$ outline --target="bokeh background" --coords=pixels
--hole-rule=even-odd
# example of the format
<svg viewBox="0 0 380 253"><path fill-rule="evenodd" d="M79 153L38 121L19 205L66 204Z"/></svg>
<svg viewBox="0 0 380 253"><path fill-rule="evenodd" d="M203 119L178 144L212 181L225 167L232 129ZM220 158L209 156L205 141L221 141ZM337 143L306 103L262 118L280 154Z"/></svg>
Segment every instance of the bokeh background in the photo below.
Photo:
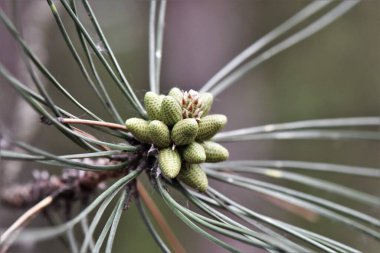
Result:
<svg viewBox="0 0 380 253"><path fill-rule="evenodd" d="M311 119L365 116L378 116L380 111L380 34L380 1L364 1L340 19L313 36L280 54L251 71L231 87L218 96L213 107L214 112L227 114L229 121L226 130L259 125ZM246 0L168 0L164 40L161 87L164 93L174 86L184 89L198 89L232 58L255 41L307 5L308 1ZM22 26L26 39L56 77L68 89L82 102L100 115L107 117L98 100L85 83L61 36L45 1L41 0L18 1L4 0L0 5L10 16L15 15ZM141 99L148 88L148 28L149 0L98 1L90 2L129 81ZM324 141L320 140L276 141L267 140L228 144L232 159L264 159L312 161L374 167L380 168L379 144L367 141ZM0 114L2 134L24 140L57 154L75 153L81 151L51 127L39 124L39 116L30 111L18 98L17 94L0 77ZM282 209L261 197L211 181L214 186L257 211L303 227L360 248L367 252L374 252L379 247L379 243L344 226L321 217L313 222L308 221ZM157 247L140 219L134 205L122 217L115 245L115 252L159 252ZM168 210L154 191L150 189L171 225L188 249L194 252L224 252L190 230ZM18 46L0 23L0 60L17 76L27 84L32 85L25 73ZM15 181L24 182L30 178L33 169L48 169L54 173L60 170L31 163L22 164L1 162L3 188ZM380 196L379 180L325 173L306 173L314 176L351 186L374 195ZM299 185L292 185L294 188L344 203L380 218L378 210ZM32 246L28 245L15 248L14 252L49 252L53 247L56 253L67 251L57 239ZM126 118L134 115L127 102L116 89L109 88L115 103ZM0 207L0 227L9 226L23 211ZM49 89L57 103L83 118L87 117L53 89ZM68 17L62 13L62 17L67 24L69 30L75 34L74 26ZM33 225L48 225L43 218L34 220ZM99 50L108 55L98 38ZM288 182L271 180L279 184L291 186ZM16 2L16 8L12 7L12 2ZM90 29L90 34L97 35Z"/></svg>

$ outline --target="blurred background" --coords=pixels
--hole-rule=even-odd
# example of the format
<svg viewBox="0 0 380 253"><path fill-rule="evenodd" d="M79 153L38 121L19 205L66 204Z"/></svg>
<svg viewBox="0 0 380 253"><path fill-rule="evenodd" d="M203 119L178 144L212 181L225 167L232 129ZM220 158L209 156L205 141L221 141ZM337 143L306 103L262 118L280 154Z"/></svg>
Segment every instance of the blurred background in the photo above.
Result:
<svg viewBox="0 0 380 253"><path fill-rule="evenodd" d="M366 116L378 116L380 111L379 97L380 93L380 34L380 1L364 1L341 18L315 35L267 61L250 72L216 98L213 108L213 112L226 114L229 120L226 130L268 124L312 119ZM175 85L183 89L198 89L231 59L247 47L307 5L308 1L247 0L198 0L184 1L168 0L162 65L161 92L166 92ZM105 119L109 119L95 95L91 92L63 40L46 2L41 0L19 1L4 0L0 4L1 8L12 18L16 16L27 41L60 82L80 101ZM148 35L149 1L145 0L90 1L102 27L127 78L141 99L149 87L148 66ZM324 141L320 140L276 141L266 140L229 144L231 159L292 160L322 162L380 168L379 144L367 141ZM49 126L40 124L39 117L24 104L6 82L0 77L0 127L2 134L26 141L57 154L68 154L80 151L77 147ZM345 226L321 217L311 222L297 216L251 193L211 181L210 184L257 211L333 238L368 252L374 252L380 246L377 242ZM115 252L159 252L133 205L123 214L115 244ZM157 200L168 220L187 248L194 252L224 252L189 229L168 210L151 188L151 193ZM0 60L14 74L28 85L32 85L23 65L19 47L0 23ZM29 180L33 169L48 169L53 172L60 172L57 168L42 167L32 163L22 164L1 161L2 188L15 181L24 182ZM380 197L379 180L325 173L304 173L308 175L344 184ZM380 218L380 212L321 191L313 190L301 185L291 185L296 189L315 194L350 206ZM20 246L13 252L45 252L53 247L56 253L67 251L57 239L32 246ZM117 107L126 118L135 115L122 95L110 85L110 92ZM0 227L8 227L23 211L0 207ZM47 88L53 94L56 103L83 118L88 118L55 90ZM62 11L62 17L69 31L75 36L75 29L69 17ZM48 225L43 218L34 220L33 225ZM99 50L108 55L103 46L97 38ZM279 184L291 186L289 182L271 180ZM90 25L82 9L81 13L86 25ZM90 29L90 34L96 37L96 32ZM57 1L58 10L64 10ZM16 8L12 8L12 2L16 2Z"/></svg>

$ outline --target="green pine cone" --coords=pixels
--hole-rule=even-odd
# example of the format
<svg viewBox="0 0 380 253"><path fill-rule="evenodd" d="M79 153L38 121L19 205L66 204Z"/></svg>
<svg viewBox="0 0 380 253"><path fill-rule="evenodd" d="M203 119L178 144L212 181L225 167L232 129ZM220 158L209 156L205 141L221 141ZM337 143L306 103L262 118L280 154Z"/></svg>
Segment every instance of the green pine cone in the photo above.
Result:
<svg viewBox="0 0 380 253"><path fill-rule="evenodd" d="M159 148L166 148L170 146L171 141L169 128L162 122L158 120L154 120L149 123L148 128L150 138L152 143Z"/></svg>
<svg viewBox="0 0 380 253"><path fill-rule="evenodd" d="M162 101L161 106L161 111L160 109L161 114L161 118L164 123L170 127L172 126L182 119L182 109L178 101L172 97L170 96L165 96Z"/></svg>
<svg viewBox="0 0 380 253"><path fill-rule="evenodd" d="M227 160L229 156L229 154L228 150L221 145L217 143L209 141L202 143L206 156L206 158L205 162L213 163L220 162Z"/></svg>
<svg viewBox="0 0 380 253"><path fill-rule="evenodd" d="M184 164L182 167L180 172L177 178L184 183L200 192L205 192L207 189L208 185L208 181L207 177L205 173L202 169L200 165L196 164Z"/></svg>
<svg viewBox="0 0 380 253"><path fill-rule="evenodd" d="M148 129L148 125L149 125L148 121L138 118L129 118L131 119L127 119L125 123L127 130L139 141L143 143L151 143L150 137Z"/></svg>
<svg viewBox="0 0 380 253"><path fill-rule="evenodd" d="M175 178L178 174L180 172L181 166L181 158L177 150L172 150L171 148L167 148L159 151L159 153L158 158L161 171L163 175L169 178Z"/></svg>
<svg viewBox="0 0 380 253"><path fill-rule="evenodd" d="M213 95L210 93L201 93L200 95L200 99L202 103L201 108L202 114L201 118L202 117L206 116L209 112L212 106L213 102Z"/></svg>
<svg viewBox="0 0 380 253"><path fill-rule="evenodd" d="M149 92L146 93L144 97L144 102L145 108L147 112L149 119L154 120L161 120L161 105L163 98L159 95L149 91Z"/></svg>
<svg viewBox="0 0 380 253"><path fill-rule="evenodd" d="M197 164L205 162L206 158L206 154L204 149L202 145L196 142L194 142L185 147L182 153L182 158L187 162L193 164Z"/></svg>
<svg viewBox="0 0 380 253"><path fill-rule="evenodd" d="M168 95L174 98L180 103L181 103L183 97L183 93L179 88L175 87L173 88L169 91Z"/></svg>
<svg viewBox="0 0 380 253"><path fill-rule="evenodd" d="M192 143L197 135L198 131L198 125L197 121L193 118L188 118L182 120L175 124L171 132L171 138L173 142L177 145L186 145Z"/></svg>
<svg viewBox="0 0 380 253"><path fill-rule="evenodd" d="M219 114L213 114L204 117L200 119L199 124L198 123L199 127L198 133L196 137L196 141L203 141L211 139L214 135L224 127L227 122L227 119L225 115Z"/></svg>

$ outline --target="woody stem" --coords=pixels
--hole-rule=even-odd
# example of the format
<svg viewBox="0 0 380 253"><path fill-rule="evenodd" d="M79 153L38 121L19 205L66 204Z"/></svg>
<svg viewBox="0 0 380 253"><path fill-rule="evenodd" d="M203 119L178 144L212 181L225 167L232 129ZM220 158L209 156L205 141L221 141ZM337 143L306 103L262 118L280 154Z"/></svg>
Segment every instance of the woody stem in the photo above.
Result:
<svg viewBox="0 0 380 253"><path fill-rule="evenodd" d="M14 240L15 236L14 235L23 227L24 227L38 214L52 203L54 199L54 195L49 195L43 199L27 211L20 217L1 235L0 240L0 251L1 253L5 253L9 247L12 243L12 239Z"/></svg>
<svg viewBox="0 0 380 253"><path fill-rule="evenodd" d="M106 127L114 129L118 129L122 130L127 131L127 129L124 125L113 123L100 121L90 120L79 119L65 118L58 118L58 121L65 124L80 124L89 125Z"/></svg>

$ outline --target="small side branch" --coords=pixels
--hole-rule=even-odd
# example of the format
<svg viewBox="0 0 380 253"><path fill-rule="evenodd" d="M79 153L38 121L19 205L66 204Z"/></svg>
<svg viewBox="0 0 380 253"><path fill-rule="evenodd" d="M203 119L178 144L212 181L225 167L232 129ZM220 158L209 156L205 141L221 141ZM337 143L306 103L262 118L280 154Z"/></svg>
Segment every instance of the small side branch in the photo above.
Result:
<svg viewBox="0 0 380 253"><path fill-rule="evenodd" d="M125 131L127 131L127 129L124 125L113 123L100 121L90 120L79 119L65 118L58 118L58 121L64 124L80 124L87 125L100 126L109 128L113 129L117 129Z"/></svg>
<svg viewBox="0 0 380 253"><path fill-rule="evenodd" d="M54 201L54 195L49 195L43 199L27 211L21 216L2 234L0 238L0 251L1 253L5 253L6 251L12 243L12 239L13 239L15 234L21 229L27 225L30 221L47 207Z"/></svg>

